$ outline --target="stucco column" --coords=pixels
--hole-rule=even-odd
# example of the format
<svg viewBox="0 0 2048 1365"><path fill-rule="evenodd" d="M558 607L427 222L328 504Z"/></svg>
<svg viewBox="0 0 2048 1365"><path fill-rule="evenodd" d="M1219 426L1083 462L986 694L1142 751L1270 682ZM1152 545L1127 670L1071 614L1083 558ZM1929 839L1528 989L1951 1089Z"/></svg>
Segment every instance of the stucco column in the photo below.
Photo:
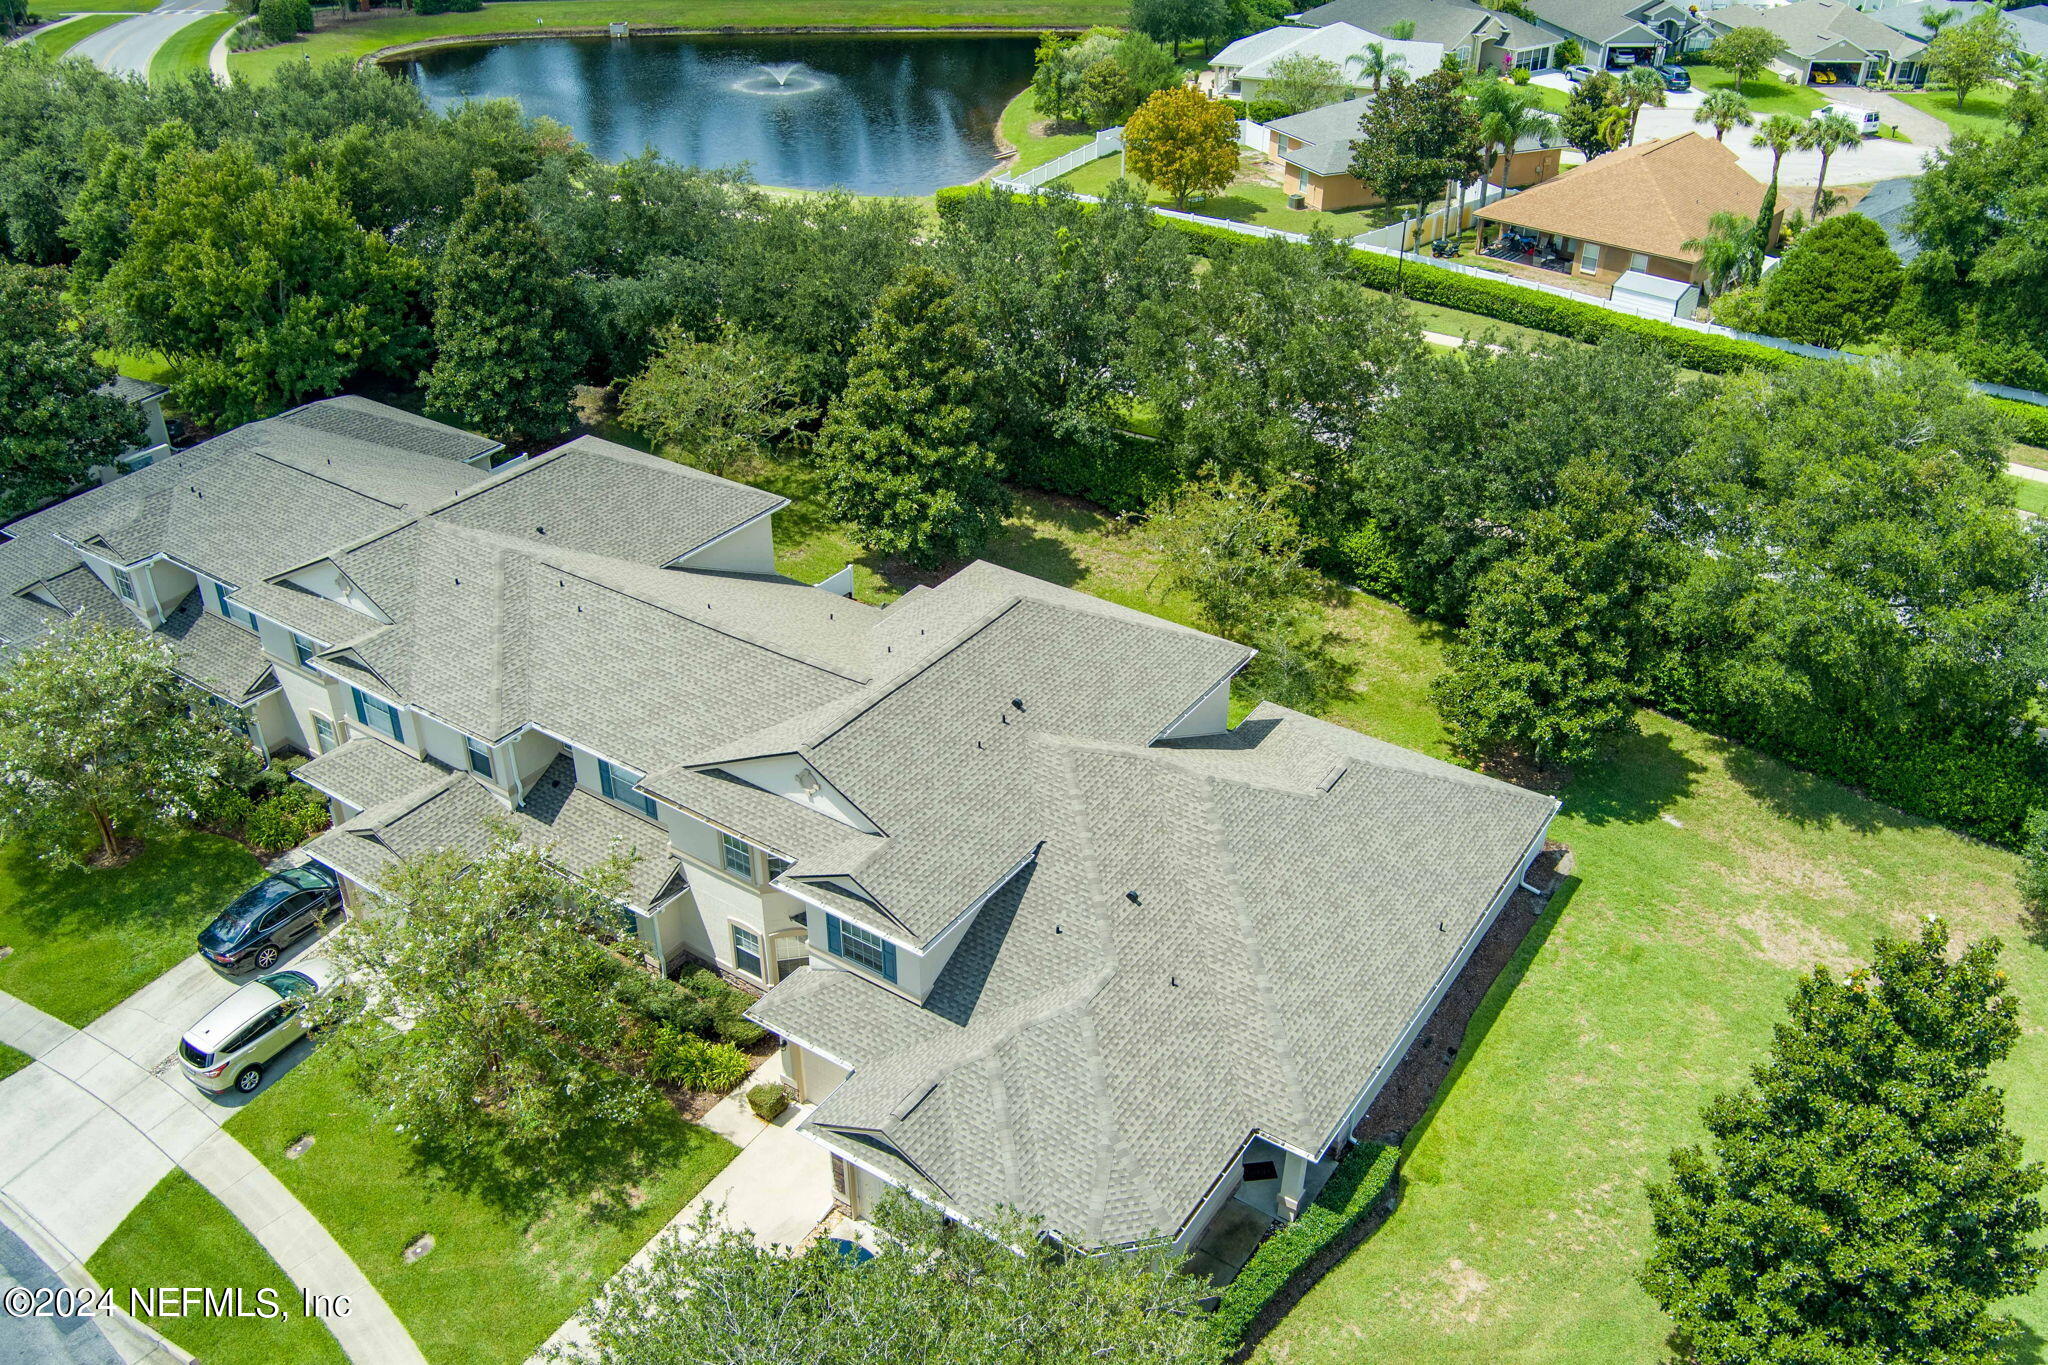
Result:
<svg viewBox="0 0 2048 1365"><path fill-rule="evenodd" d="M1283 1151L1280 1176L1279 1210L1290 1221L1299 1216L1309 1163L1306 1159L1291 1151Z"/></svg>

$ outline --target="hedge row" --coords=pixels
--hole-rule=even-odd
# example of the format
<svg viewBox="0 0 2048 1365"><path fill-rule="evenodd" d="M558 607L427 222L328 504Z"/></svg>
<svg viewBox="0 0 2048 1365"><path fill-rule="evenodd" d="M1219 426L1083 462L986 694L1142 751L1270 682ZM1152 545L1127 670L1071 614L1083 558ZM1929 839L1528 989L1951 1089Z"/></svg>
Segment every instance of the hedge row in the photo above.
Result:
<svg viewBox="0 0 2048 1365"><path fill-rule="evenodd" d="M1651 344L1680 366L1706 373L1723 374L1759 369L1786 369L1808 362L1801 356L1756 343L1704 333L1531 290L1506 282L1472 277L1411 258L1403 262L1377 253L1353 250L1355 276L1365 285L1390 293L1398 287L1409 298L1584 342L1595 342L1610 336L1630 336ZM2048 446L2048 408L1994 397L1991 402L2014 422L2018 438L2031 444ZM1204 243L1239 249L1256 238L1223 227L1171 218L1161 219ZM943 216L948 200L989 191L977 185L939 190L937 207Z"/></svg>
<svg viewBox="0 0 2048 1365"><path fill-rule="evenodd" d="M1399 1148L1360 1142L1342 1160L1321 1193L1293 1223L1267 1238L1224 1292L1210 1324L1228 1350L1236 1350L1262 1314L1312 1262L1364 1218L1391 1182L1399 1160Z"/></svg>

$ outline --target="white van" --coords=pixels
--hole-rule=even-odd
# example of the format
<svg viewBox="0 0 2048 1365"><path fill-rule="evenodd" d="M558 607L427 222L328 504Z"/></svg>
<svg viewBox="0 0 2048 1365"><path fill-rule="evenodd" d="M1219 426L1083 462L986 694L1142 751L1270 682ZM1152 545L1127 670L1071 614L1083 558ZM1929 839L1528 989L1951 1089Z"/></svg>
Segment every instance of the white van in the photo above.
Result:
<svg viewBox="0 0 2048 1365"><path fill-rule="evenodd" d="M1848 120L1857 127L1862 136L1867 138L1879 136L1880 130L1880 116L1876 110L1846 104L1830 103L1815 111L1810 117L1817 119L1830 114L1836 114Z"/></svg>

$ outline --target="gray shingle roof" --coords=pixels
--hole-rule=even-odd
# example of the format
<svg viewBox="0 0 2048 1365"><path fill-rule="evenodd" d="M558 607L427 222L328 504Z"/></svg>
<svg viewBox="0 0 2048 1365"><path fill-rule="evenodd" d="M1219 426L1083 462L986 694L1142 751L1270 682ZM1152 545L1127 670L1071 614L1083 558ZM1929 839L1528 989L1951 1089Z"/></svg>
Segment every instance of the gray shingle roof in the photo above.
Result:
<svg viewBox="0 0 2048 1365"><path fill-rule="evenodd" d="M1887 52L1893 60L1912 60L1924 50L1924 41L1907 35L1842 0L1795 0L1781 5L1732 4L1710 13L1711 22L1723 29L1747 25L1765 28L1786 43L1789 57L1802 61L1844 40L1868 52Z"/></svg>
<svg viewBox="0 0 2048 1365"><path fill-rule="evenodd" d="M1488 22L1503 17L1470 0L1334 0L1296 15L1295 22L1317 28L1342 21L1374 33L1388 34L1391 26L1406 20L1414 22L1413 40L1457 47Z"/></svg>
<svg viewBox="0 0 2048 1365"><path fill-rule="evenodd" d="M855 1073L806 1122L811 1129L878 1133L951 1202L972 1214L1007 1202L1042 1211L1062 1235L1091 1246L1176 1231L1247 1136L1256 1131L1302 1150L1318 1151L1461 949L1555 809L1551 800L1272 706L1261 706L1232 735L1154 748L1036 736L1018 765L1029 773L1029 822L1044 840L1032 862L985 906L922 1007L848 972L809 967L770 993L753 1012L766 1025L855 1064Z"/></svg>
<svg viewBox="0 0 2048 1365"><path fill-rule="evenodd" d="M465 462L502 448L499 442L395 408L350 395L346 395L302 406L274 419L279 423L349 439L356 443L428 456L438 460Z"/></svg>
<svg viewBox="0 0 2048 1365"><path fill-rule="evenodd" d="M297 769L293 776L322 792L362 811L382 806L440 780L449 770L441 764L417 760L408 753L378 739L364 736L352 739L325 754L314 757Z"/></svg>
<svg viewBox="0 0 2048 1365"><path fill-rule="evenodd" d="M584 873L616 854L638 855L628 875L627 899L643 909L677 888L678 867L660 827L576 786L572 759L564 754L530 786L526 805L515 811L475 778L429 764L415 764L421 780L395 799L368 809L307 845L309 855L366 884L375 886L397 861L439 849L480 856L498 828L550 850L551 859L569 873Z"/></svg>
<svg viewBox="0 0 2048 1365"><path fill-rule="evenodd" d="M132 405L167 394L169 390L162 384L119 374L99 388L98 392L118 397Z"/></svg>
<svg viewBox="0 0 2048 1365"><path fill-rule="evenodd" d="M1904 226L1910 214L1918 181L1917 177L1898 177L1877 182L1855 205L1853 211L1874 221L1884 230L1895 253L1903 264L1910 264L1921 251L1917 240Z"/></svg>
<svg viewBox="0 0 2048 1365"><path fill-rule="evenodd" d="M511 478L502 478L439 510L438 519L450 524L656 567L667 565L753 517L786 505L786 499L587 435L539 457Z"/></svg>

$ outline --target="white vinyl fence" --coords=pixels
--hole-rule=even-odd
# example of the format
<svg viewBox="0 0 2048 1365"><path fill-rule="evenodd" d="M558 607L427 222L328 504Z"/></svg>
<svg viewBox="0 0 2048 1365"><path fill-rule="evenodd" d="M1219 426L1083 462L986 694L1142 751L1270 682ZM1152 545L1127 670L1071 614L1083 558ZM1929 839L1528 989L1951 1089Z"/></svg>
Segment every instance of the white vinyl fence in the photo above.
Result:
<svg viewBox="0 0 2048 1365"><path fill-rule="evenodd" d="M1098 132L1091 141L1037 167L1012 175L1001 175L994 178L995 184L1021 190L1035 189L1096 160L1120 152L1123 147L1123 128L1117 127Z"/></svg>

